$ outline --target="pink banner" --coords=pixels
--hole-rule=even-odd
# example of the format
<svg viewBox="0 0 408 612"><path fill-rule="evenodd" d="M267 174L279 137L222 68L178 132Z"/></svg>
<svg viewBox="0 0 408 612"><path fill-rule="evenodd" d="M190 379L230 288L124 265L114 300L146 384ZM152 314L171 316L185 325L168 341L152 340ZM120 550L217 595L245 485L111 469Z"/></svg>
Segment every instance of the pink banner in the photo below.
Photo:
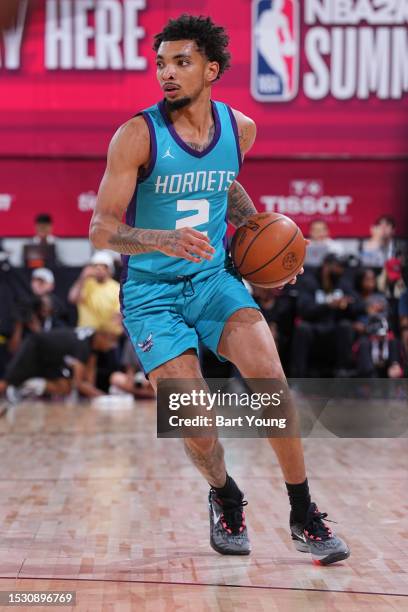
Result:
<svg viewBox="0 0 408 612"><path fill-rule="evenodd" d="M408 124L406 116L408 81L408 39L406 2L338 2L318 0L235 0L233 5L215 0L197 0L193 4L185 0L90 0L76 2L61 0L34 0L29 7L23 2L18 27L4 35L0 45L0 155L24 155L28 154L102 156L116 127L140 110L161 98L155 75L154 53L151 49L152 39L169 18L185 12L208 15L227 28L231 38L232 68L214 88L213 97L227 102L255 119L258 125L258 138L251 157L273 157L307 155L399 156L408 153Z"/></svg>
<svg viewBox="0 0 408 612"><path fill-rule="evenodd" d="M310 221L316 217L326 219L334 237L359 237L368 235L370 224L381 214L387 213L396 217L398 236L405 237L408 224L408 184L406 180L406 163L402 161L305 161L249 160L244 163L240 179L253 198L259 210L274 211L289 215L307 234ZM32 234L34 216L41 212L51 212L55 221L55 235L60 236L87 236L90 219L95 202L97 189L104 170L104 161L66 160L2 161L0 165L0 218L1 236L28 236Z"/></svg>

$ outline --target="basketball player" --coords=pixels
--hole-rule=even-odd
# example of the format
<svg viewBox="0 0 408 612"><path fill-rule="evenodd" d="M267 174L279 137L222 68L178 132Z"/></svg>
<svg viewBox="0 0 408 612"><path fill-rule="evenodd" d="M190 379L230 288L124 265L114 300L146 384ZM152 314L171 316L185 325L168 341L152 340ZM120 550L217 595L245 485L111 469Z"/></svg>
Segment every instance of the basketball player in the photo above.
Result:
<svg viewBox="0 0 408 612"><path fill-rule="evenodd" d="M221 359L233 362L245 378L285 379L272 335L258 307L235 272L225 248L226 218L237 228L257 211L249 196L236 180L244 155L253 145L256 129L253 121L241 113L211 99L212 86L229 66L228 38L223 28L214 25L210 18L184 15L170 22L155 38L157 77L165 99L143 111L119 128L110 144L106 171L102 180L90 229L90 238L96 249L111 248L125 255L122 297L124 322L139 358L155 389L159 379L202 379L197 353L198 338ZM226 471L223 448L218 438L196 438L184 439L187 454L210 485L209 498L212 548L223 554L249 555L250 547L243 509L247 502L237 484ZM326 564L347 558L350 554L347 545L332 533L323 521L324 516L310 500L300 438L276 438L269 440L277 455L285 479L291 505L290 524L292 538L298 551L310 552L316 561ZM126 224L121 218L126 210Z"/></svg>

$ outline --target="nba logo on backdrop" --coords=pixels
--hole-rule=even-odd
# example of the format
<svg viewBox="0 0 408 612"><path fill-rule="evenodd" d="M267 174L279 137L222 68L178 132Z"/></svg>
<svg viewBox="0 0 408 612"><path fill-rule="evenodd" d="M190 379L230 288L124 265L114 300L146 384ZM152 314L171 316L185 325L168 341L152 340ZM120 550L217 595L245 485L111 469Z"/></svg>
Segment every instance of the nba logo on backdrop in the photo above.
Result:
<svg viewBox="0 0 408 612"><path fill-rule="evenodd" d="M299 78L299 52L300 48L299 39L299 0L253 0L252 51L251 82L251 92L255 100L269 102L281 102L292 100L297 95Z"/></svg>

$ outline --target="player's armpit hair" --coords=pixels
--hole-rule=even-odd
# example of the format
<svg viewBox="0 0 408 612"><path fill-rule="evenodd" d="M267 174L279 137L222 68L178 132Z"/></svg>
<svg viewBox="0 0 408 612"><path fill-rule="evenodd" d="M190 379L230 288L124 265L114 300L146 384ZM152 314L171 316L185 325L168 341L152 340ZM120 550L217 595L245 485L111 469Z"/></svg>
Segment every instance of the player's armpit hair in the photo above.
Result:
<svg viewBox="0 0 408 612"><path fill-rule="evenodd" d="M228 202L227 217L229 222L237 228L244 224L250 216L257 213L257 210L252 200L240 183L236 181L234 181L231 186L228 193Z"/></svg>
<svg viewBox="0 0 408 612"><path fill-rule="evenodd" d="M176 240L175 232L163 232L159 230L151 230L147 229L133 228L125 224L119 224L115 233L110 237L108 241L111 249L116 251L124 255L131 255L145 253L160 250L165 244L169 245Z"/></svg>

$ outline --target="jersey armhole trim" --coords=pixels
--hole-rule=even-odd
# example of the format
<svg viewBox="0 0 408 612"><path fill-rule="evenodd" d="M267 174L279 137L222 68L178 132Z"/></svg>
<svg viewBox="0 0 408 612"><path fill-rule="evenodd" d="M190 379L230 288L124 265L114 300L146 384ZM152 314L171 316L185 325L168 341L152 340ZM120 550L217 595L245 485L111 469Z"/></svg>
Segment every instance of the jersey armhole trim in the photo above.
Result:
<svg viewBox="0 0 408 612"><path fill-rule="evenodd" d="M231 123L233 130L236 144L238 161L239 165L239 169L241 169L243 161L239 143L239 139L237 122L235 117L230 106L226 105L230 116Z"/></svg>
<svg viewBox="0 0 408 612"><path fill-rule="evenodd" d="M142 116L146 122L149 130L151 151L150 152L150 159L148 165L146 169L141 176L138 177L138 182L142 183L151 175L155 166L157 158L157 142L156 135L153 123L151 118L147 112L141 111L134 116Z"/></svg>

